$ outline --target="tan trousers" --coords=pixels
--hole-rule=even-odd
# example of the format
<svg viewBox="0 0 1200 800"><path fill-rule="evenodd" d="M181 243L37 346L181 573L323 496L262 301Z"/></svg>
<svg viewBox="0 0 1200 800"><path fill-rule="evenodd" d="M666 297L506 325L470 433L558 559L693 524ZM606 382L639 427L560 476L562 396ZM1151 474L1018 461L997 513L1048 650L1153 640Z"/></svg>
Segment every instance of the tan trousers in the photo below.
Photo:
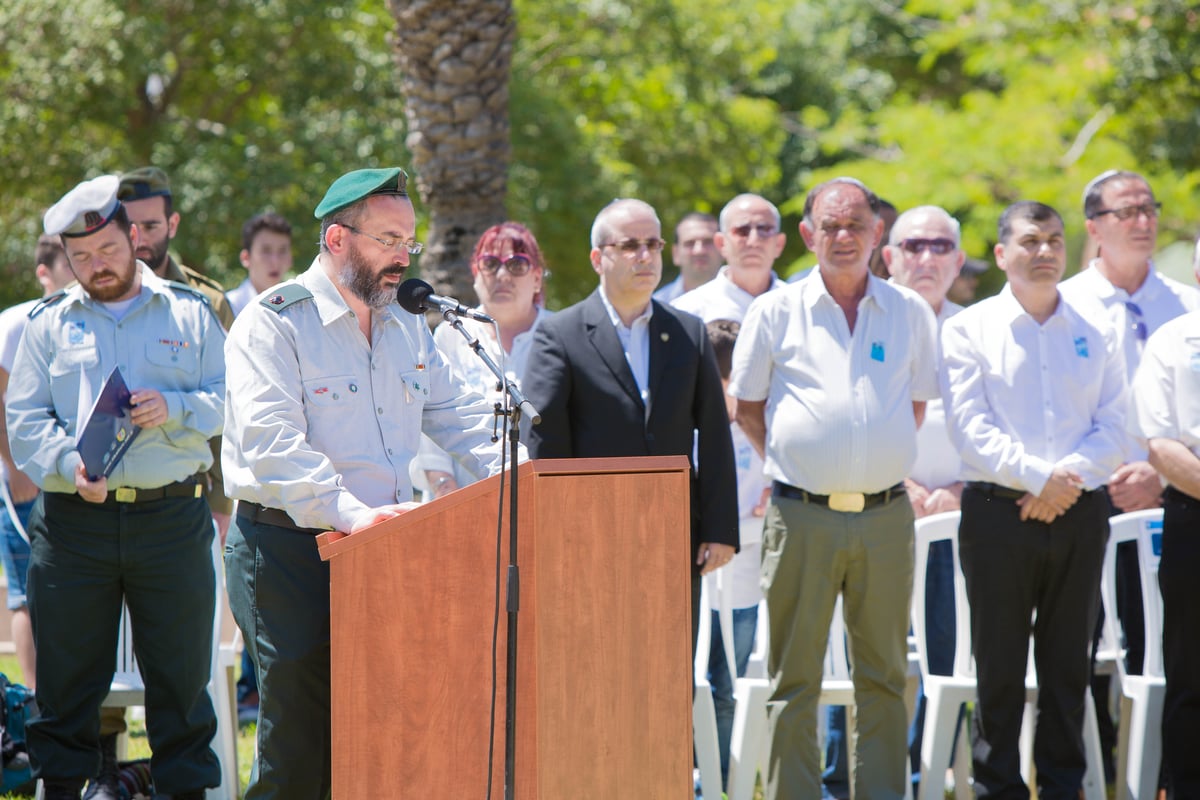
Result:
<svg viewBox="0 0 1200 800"><path fill-rule="evenodd" d="M858 800L904 797L907 717L903 696L907 670L907 640L914 564L913 513L904 493L888 502L860 513L845 513L790 498L773 498L766 515L762 552L762 583L768 607L770 641L768 666L773 680L773 693L768 705L771 744L766 795L767 800L815 800L821 797L817 712L829 628L837 595L842 594L852 674L855 686L856 723L850 729L854 797Z"/></svg>

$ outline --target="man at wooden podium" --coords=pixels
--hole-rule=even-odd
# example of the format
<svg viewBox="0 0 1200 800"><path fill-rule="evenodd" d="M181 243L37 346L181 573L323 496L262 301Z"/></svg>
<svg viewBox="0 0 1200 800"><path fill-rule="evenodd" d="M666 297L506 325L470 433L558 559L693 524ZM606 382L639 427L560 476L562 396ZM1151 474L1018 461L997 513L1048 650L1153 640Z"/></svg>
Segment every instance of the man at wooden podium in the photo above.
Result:
<svg viewBox="0 0 1200 800"><path fill-rule="evenodd" d="M713 350L701 319L651 300L662 273L661 223L652 207L637 199L618 199L602 209L592 225L590 259L601 286L586 299L543 322L536 333L522 385L529 401L541 412L543 422L524 431L532 458L582 458L685 455L692 459L691 511L694 566L692 574L692 619L694 648L700 593L700 576L728 563L739 545L735 466L724 395Z"/></svg>
<svg viewBox="0 0 1200 800"><path fill-rule="evenodd" d="M401 168L357 170L335 180L314 212L321 223L320 252L307 272L274 288L242 310L231 331L226 353L229 374L223 459L227 492L239 502L225 551L230 606L255 662L260 692L257 758L246 800L324 800L331 792L329 566L319 556L315 535L325 529L354 532L406 511L413 505L409 469L422 432L459 459L468 472L480 478L499 470L502 444L492 442L492 405L466 387L437 350L424 318L404 312L396 303L397 286L421 243L414 241L415 215Z"/></svg>

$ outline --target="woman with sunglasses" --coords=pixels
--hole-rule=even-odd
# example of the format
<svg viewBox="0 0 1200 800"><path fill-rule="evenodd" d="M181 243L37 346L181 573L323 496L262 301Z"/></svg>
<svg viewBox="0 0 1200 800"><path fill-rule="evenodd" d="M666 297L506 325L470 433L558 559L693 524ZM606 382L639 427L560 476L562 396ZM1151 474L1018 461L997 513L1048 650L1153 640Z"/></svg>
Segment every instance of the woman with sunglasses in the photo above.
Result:
<svg viewBox="0 0 1200 800"><path fill-rule="evenodd" d="M537 241L525 225L507 220L486 230L477 243L470 263L480 310L497 321L495 326L465 318L461 320L469 333L476 337L495 362L503 366L510 380L517 381L523 372L535 329L551 313L544 308L544 281L548 276ZM421 449L414 463L413 485L424 491L427 499L439 497L471 481L450 456L423 436ZM497 390L495 377L469 346L467 339L451 326L442 324L433 332L436 344L472 387L497 401L503 401L502 393Z"/></svg>

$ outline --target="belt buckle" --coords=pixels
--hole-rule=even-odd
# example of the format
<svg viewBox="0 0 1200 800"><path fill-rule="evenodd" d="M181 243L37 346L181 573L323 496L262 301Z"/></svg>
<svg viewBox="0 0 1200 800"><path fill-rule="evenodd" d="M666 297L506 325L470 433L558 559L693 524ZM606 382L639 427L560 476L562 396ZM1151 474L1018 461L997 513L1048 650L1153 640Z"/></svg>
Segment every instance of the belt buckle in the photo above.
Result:
<svg viewBox="0 0 1200 800"><path fill-rule="evenodd" d="M115 491L115 501L121 503L131 503L136 501L137 491L135 488L127 487L118 487Z"/></svg>
<svg viewBox="0 0 1200 800"><path fill-rule="evenodd" d="M859 513L863 511L865 507L865 497L863 493L844 493L837 492L829 494L828 507L832 510L847 513Z"/></svg>

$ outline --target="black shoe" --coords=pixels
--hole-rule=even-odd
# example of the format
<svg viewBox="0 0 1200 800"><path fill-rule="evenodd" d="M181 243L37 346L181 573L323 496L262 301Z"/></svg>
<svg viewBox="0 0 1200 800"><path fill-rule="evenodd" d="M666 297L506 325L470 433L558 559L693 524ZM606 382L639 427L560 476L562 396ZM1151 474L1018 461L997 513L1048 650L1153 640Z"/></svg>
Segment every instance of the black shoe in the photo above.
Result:
<svg viewBox="0 0 1200 800"><path fill-rule="evenodd" d="M43 779L44 800L80 800L80 791L83 785L83 780L67 780Z"/></svg>
<svg viewBox="0 0 1200 800"><path fill-rule="evenodd" d="M99 773L88 782L87 789L83 796L83 800L121 800L119 776L119 766L116 755L117 733L101 736L100 745L102 761Z"/></svg>

